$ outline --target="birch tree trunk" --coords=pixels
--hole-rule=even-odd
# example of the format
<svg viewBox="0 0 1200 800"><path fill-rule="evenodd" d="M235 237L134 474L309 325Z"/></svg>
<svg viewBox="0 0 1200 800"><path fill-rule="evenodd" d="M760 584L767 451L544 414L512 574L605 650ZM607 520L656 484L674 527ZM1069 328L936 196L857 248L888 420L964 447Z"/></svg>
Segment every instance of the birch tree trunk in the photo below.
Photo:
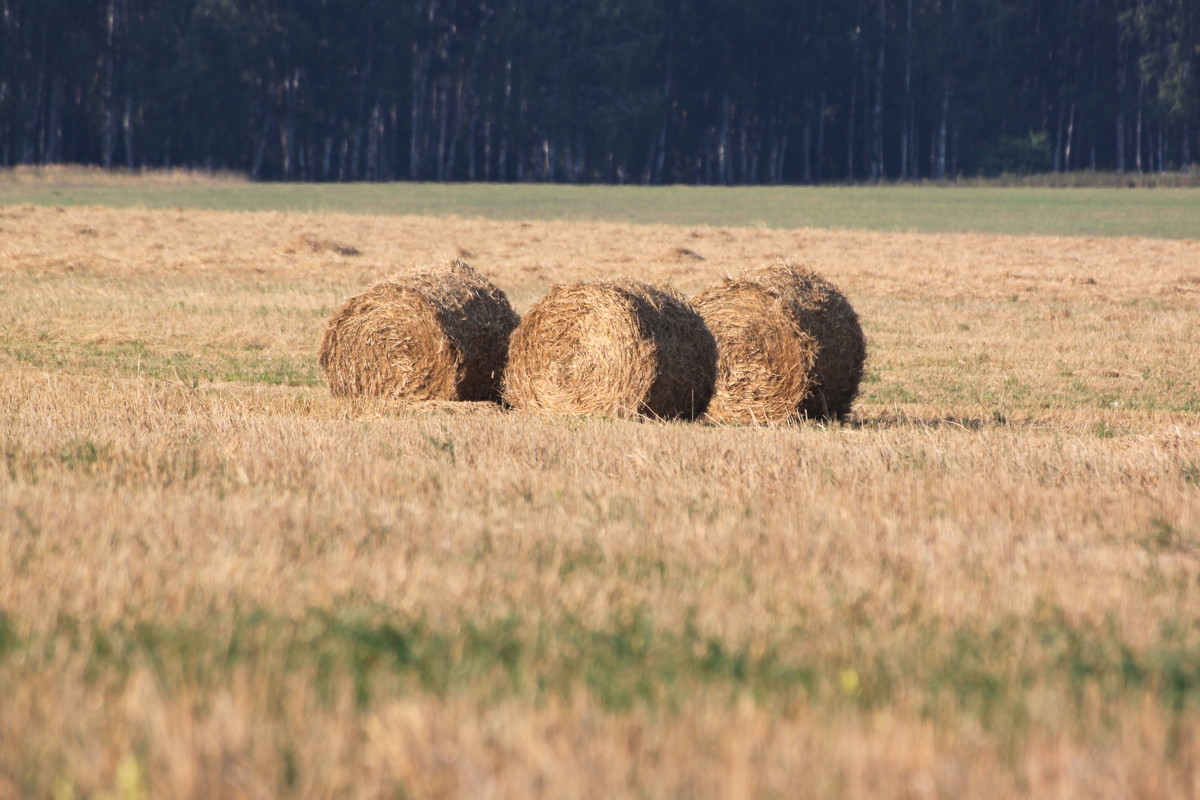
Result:
<svg viewBox="0 0 1200 800"><path fill-rule="evenodd" d="M900 155L901 160L900 169L900 175L902 179L911 179L909 157L910 133L913 122L912 83L913 8L913 0L907 0L906 17L905 50L905 62L903 88L903 108L901 122Z"/></svg>
<svg viewBox="0 0 1200 800"><path fill-rule="evenodd" d="M884 76L887 30L887 0L878 0L879 7L878 18L878 32L879 38L876 65L874 108L872 124L872 157L869 177L874 182L879 182L884 176Z"/></svg>
<svg viewBox="0 0 1200 800"><path fill-rule="evenodd" d="M106 169L112 166L116 146L117 118L114 93L116 49L115 37L116 19L115 0L108 0L105 10L105 45L103 91L103 126L101 152L101 164Z"/></svg>

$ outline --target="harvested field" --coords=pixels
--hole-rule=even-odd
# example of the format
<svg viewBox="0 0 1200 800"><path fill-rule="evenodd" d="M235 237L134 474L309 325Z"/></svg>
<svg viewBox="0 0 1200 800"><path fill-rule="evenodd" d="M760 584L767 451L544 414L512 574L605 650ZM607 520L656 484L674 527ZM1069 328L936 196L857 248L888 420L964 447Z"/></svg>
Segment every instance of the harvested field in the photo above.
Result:
<svg viewBox="0 0 1200 800"><path fill-rule="evenodd" d="M1187 797L1200 781L1200 241L907 234L388 217L0 206L0 797L681 797ZM525 312L552 284L626 277L673 283L688 295L747 266L796 257L830 278L857 310L872 354L847 424L732 425L524 415L488 403L416 404L330 397L316 361L316 341L342 300L401 267L462 252ZM303 235L357 249L358 255L295 246Z"/></svg>

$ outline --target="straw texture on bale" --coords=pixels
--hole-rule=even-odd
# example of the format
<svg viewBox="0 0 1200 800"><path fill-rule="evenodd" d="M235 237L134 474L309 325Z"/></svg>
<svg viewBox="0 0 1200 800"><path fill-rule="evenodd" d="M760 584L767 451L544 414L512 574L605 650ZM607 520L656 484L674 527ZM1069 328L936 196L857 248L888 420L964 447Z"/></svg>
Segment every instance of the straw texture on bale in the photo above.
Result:
<svg viewBox="0 0 1200 800"><path fill-rule="evenodd" d="M334 397L370 396L409 401L433 400L498 401L510 335L519 321L504 293L465 262L455 260L398 273L350 298L329 320L320 346L319 362Z"/></svg>
<svg viewBox="0 0 1200 800"><path fill-rule="evenodd" d="M692 301L715 335L720 353L717 390L710 408L710 418L716 421L783 421L790 418L842 419L850 413L861 382L867 347L858 318L847 299L833 284L809 269L789 262L749 270L703 291ZM791 379L784 377L793 370L798 373Z"/></svg>
<svg viewBox="0 0 1200 800"><path fill-rule="evenodd" d="M790 304L756 283L747 280L726 278L722 282L703 291L691 301L713 334L718 348L718 364L714 395L707 410L707 418L714 422L760 422L783 423L797 417L810 391L812 371L817 352L816 341L801 325Z"/></svg>
<svg viewBox="0 0 1200 800"><path fill-rule="evenodd" d="M515 409L548 413L599 414L621 417L694 418L704 413L712 394L716 369L716 344L700 317L674 289L653 286L637 280L583 282L556 286L529 310L512 336L503 398Z"/></svg>

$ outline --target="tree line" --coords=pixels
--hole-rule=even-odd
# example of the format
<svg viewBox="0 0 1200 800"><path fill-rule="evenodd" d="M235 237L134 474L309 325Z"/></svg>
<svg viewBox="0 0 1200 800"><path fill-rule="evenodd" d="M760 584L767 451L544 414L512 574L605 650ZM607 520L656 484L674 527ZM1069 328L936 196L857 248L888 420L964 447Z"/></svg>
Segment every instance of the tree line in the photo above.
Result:
<svg viewBox="0 0 1200 800"><path fill-rule="evenodd" d="M915 179L1083 169L1157 171L1191 166L1200 150L1200 4L1194 0L239 0L0 0L0 165L82 163L122 167L187 167L243 171L258 179L321 181L370 180L626 182L631 183L803 183Z"/></svg>

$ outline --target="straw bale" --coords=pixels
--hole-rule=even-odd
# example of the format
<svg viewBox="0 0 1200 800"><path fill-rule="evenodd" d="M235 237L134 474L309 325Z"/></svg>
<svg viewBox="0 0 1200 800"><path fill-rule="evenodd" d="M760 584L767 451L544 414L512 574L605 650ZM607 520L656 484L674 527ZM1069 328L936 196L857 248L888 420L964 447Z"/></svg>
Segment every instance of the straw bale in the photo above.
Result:
<svg viewBox="0 0 1200 800"><path fill-rule="evenodd" d="M848 415L858 394L866 357L866 341L857 314L843 293L832 283L809 268L794 262L784 262L754 269L744 275L793 305L802 326L816 340L818 348L811 378L813 386L801 408L802 413L811 418L842 419Z"/></svg>
<svg viewBox="0 0 1200 800"><path fill-rule="evenodd" d="M811 389L811 374L817 351L816 341L804 328L788 303L758 284L748 280L727 278L694 297L692 303L714 336L718 350L718 364L714 394L705 416L711 422L760 422L783 423L796 418Z"/></svg>
<svg viewBox="0 0 1200 800"><path fill-rule="evenodd" d="M548 413L609 415L618 417L695 418L704 412L712 395L716 366L716 344L700 317L675 290L632 280L583 282L555 286L529 310L512 336L504 393L505 400L516 409Z"/></svg>
<svg viewBox="0 0 1200 800"><path fill-rule="evenodd" d="M716 421L779 421L798 417L841 419L850 413L861 381L866 354L865 338L856 314L845 296L829 281L804 266L789 262L751 269L701 292L693 301L716 338L720 354L717 390L710 408L710 418Z"/></svg>
<svg viewBox="0 0 1200 800"><path fill-rule="evenodd" d="M369 396L408 401L438 400L499 401L500 387L510 336L519 321L504 292L460 259L439 264L401 272L350 298L330 319L320 345L319 362L334 397Z"/></svg>

